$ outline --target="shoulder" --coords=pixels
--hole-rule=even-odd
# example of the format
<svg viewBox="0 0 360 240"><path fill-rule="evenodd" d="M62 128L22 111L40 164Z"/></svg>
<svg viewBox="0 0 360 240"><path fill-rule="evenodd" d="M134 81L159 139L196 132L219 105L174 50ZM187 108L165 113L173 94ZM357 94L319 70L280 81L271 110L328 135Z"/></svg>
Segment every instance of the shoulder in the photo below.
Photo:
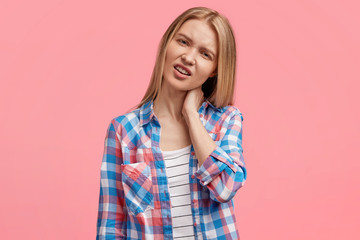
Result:
<svg viewBox="0 0 360 240"><path fill-rule="evenodd" d="M220 118L225 121L229 121L230 119L237 118L241 118L241 121L243 121L243 113L234 105L228 105L220 108L219 109L218 107L219 111L214 111L218 114L222 116Z"/></svg>
<svg viewBox="0 0 360 240"><path fill-rule="evenodd" d="M139 126L140 118L140 109L138 108L136 109L131 111L117 116L112 119L111 118L111 123L116 131L119 132L125 130L128 132L135 128L138 124Z"/></svg>
<svg viewBox="0 0 360 240"><path fill-rule="evenodd" d="M204 119L203 123L210 134L210 132L219 132L221 128L222 129L227 129L228 127L236 125L237 126L241 126L243 118L242 113L237 107L233 105L229 105L222 107L216 107L210 103L206 104L205 105L205 111L201 111L201 113L206 113L205 114L204 118L200 113L200 118Z"/></svg>
<svg viewBox="0 0 360 240"><path fill-rule="evenodd" d="M226 119L230 119L234 117L235 116L237 116L241 118L242 121L243 119L242 113L235 105L231 104L227 105L223 107L217 107L210 102L209 100L205 100L203 104L206 110L205 111L206 115L212 115L213 120L217 119L221 121L225 121Z"/></svg>
<svg viewBox="0 0 360 240"><path fill-rule="evenodd" d="M235 106L233 105L229 105L225 107L225 108L228 113L228 114L230 117L231 118L235 116L237 116L241 117L241 120L243 120L243 116L242 112Z"/></svg>

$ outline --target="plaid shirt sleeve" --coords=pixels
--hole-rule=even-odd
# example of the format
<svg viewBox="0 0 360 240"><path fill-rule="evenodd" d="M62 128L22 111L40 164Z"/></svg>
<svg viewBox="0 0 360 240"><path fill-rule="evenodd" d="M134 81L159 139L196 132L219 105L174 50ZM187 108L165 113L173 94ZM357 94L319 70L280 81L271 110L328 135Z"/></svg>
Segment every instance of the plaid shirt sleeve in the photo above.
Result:
<svg viewBox="0 0 360 240"><path fill-rule="evenodd" d="M103 157L101 166L100 183L100 190L97 225L97 233L96 240L123 239L126 237L126 220L124 196L124 192L121 179L120 166L122 162L121 144L117 136L117 129L120 125L114 118L108 127L105 142Z"/></svg>
<svg viewBox="0 0 360 240"><path fill-rule="evenodd" d="M242 139L242 124L243 118L241 113L235 106L221 127L220 132L224 132L224 136L216 142L217 146L204 162L195 174L195 175L200 181L201 185L206 186L209 190L211 199L220 202L226 202L230 200L234 197L237 190L244 185L247 175L243 156Z"/></svg>

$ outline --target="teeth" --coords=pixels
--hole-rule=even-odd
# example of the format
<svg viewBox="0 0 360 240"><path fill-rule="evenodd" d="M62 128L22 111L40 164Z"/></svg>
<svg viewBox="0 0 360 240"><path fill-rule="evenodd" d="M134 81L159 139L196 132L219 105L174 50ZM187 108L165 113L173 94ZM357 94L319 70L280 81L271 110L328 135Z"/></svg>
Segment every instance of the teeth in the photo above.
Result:
<svg viewBox="0 0 360 240"><path fill-rule="evenodd" d="M183 74L188 75L190 75L187 71L179 66L174 67L180 72Z"/></svg>

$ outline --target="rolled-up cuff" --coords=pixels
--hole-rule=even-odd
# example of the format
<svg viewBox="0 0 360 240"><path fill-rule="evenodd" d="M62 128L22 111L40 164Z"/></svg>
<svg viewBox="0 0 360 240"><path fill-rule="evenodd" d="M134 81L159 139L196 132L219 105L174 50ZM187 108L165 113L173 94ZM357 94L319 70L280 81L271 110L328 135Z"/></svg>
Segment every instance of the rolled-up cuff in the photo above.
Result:
<svg viewBox="0 0 360 240"><path fill-rule="evenodd" d="M217 146L210 155L206 158L204 162L195 174L195 176L199 179L201 184L204 186L208 184L217 176L227 167L228 167L234 172L236 172L236 169L231 159L228 155L223 149L218 146Z"/></svg>

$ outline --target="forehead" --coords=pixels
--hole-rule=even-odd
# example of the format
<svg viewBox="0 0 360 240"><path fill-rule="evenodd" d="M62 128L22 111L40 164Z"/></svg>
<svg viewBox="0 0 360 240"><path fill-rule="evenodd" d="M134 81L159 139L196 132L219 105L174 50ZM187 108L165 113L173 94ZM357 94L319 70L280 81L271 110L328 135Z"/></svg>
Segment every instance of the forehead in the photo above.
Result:
<svg viewBox="0 0 360 240"><path fill-rule="evenodd" d="M218 43L217 34L215 31L206 21L202 20L195 19L191 19L183 23L183 24L178 31L177 34L178 35L182 34L190 38L191 41L195 44L209 49L217 53L217 47Z"/></svg>

